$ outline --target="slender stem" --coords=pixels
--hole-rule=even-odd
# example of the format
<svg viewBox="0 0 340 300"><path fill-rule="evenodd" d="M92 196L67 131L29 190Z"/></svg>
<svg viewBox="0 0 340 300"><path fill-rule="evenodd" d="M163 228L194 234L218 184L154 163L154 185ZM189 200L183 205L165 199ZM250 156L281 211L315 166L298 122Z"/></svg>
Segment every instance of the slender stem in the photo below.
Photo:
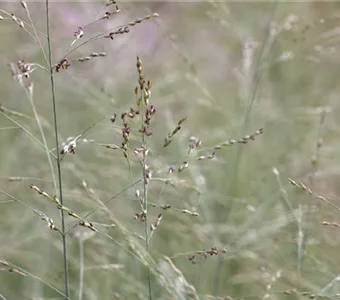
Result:
<svg viewBox="0 0 340 300"><path fill-rule="evenodd" d="M7 300L7 298L5 298L0 292L0 298L4 300Z"/></svg>
<svg viewBox="0 0 340 300"><path fill-rule="evenodd" d="M56 193L57 191L57 186L55 174L51 157L51 154L48 148L47 142L45 136L40 119L35 106L33 96L33 92L29 93L28 92L26 88L22 85L25 91L28 98L29 98L30 102L34 115L37 124L41 135L47 157L50 167L52 175L53 182L55 190Z"/></svg>
<svg viewBox="0 0 340 300"><path fill-rule="evenodd" d="M145 242L146 250L149 254L149 234L148 229L149 231L148 213L147 208L148 210L148 191L147 186L146 171L146 144L145 133L143 130L142 134L142 138L143 158L142 164L143 174L143 189L144 207L144 211L146 215L145 224ZM141 100L142 98L141 105L142 110L141 117L141 129L144 125L144 117L146 109L146 105L144 97L144 93L142 89L141 92ZM148 283L149 295L149 299L152 300L152 295L151 278L150 269L148 266Z"/></svg>
<svg viewBox="0 0 340 300"><path fill-rule="evenodd" d="M115 199L122 194L134 186L138 184L142 181L142 179L138 179L138 180L126 187L124 189L117 193L112 196L102 203L105 206L114 199ZM86 221L86 217L87 218L94 213L101 207L99 206L97 206L91 211L85 215L82 219L82 220ZM65 234L66 235L74 228L79 225L77 221Z"/></svg>
<svg viewBox="0 0 340 300"><path fill-rule="evenodd" d="M9 120L15 124L20 128L28 135L33 139L41 146L47 151L49 151L49 149L37 138L32 134L25 128L19 123L12 118L1 111L0 110L0 115L4 116L5 117ZM51 155L55 158L56 158L53 153Z"/></svg>
<svg viewBox="0 0 340 300"><path fill-rule="evenodd" d="M33 22L32 18L31 17L29 9L28 10L27 5L25 9L25 10L27 14L27 16L33 29L36 40L40 47L44 57L46 63L48 63L48 62L44 49L44 47L43 47L38 34Z"/></svg>
<svg viewBox="0 0 340 300"><path fill-rule="evenodd" d="M53 107L54 126L55 138L55 143L57 150L59 150L58 133L57 119L56 104L55 89L53 69L52 62L52 54L50 33L50 29L49 6L49 0L45 0L46 12L46 22L47 34L48 52L48 56L50 73L51 91ZM61 226L63 250L64 278L65 276L65 293L67 300L69 297L69 279L67 259L66 234L65 236L65 222L64 213L61 209L60 215L61 213ZM59 151L57 151L57 165L59 188L59 200L63 206L62 182L61 172L60 157Z"/></svg>
<svg viewBox="0 0 340 300"><path fill-rule="evenodd" d="M10 265L10 266L15 268L26 275L40 282L44 285L48 287L56 292L61 296L65 297L65 299L70 300L72 300L69 298L64 294L56 288L51 284L47 282L41 278L16 265L11 262L7 261Z"/></svg>

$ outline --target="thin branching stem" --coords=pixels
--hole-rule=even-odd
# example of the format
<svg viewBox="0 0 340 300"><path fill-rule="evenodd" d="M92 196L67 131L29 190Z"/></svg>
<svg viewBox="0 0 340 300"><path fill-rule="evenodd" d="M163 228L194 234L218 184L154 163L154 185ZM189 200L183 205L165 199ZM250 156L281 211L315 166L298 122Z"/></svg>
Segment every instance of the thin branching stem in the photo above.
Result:
<svg viewBox="0 0 340 300"><path fill-rule="evenodd" d="M147 180L146 167L147 169L146 160L146 145L145 132L143 131L141 135L142 146L143 150L142 166L143 172L143 190L144 206L144 210L146 214L145 225L145 245L147 253L149 253L149 234L148 229L149 231L148 212L148 197ZM142 98L141 105L142 109L141 118L141 129L144 125L144 117L146 109L146 105L144 97L144 93L142 89L141 91L141 100ZM152 295L151 278L150 269L148 266L148 281L149 299L152 300Z"/></svg>
<svg viewBox="0 0 340 300"><path fill-rule="evenodd" d="M34 23L31 17L30 12L27 6L28 5L25 5L25 9L26 13L31 25L34 32L36 42L38 43L44 57L45 62L48 64L48 60L43 46L41 42L37 31L34 25Z"/></svg>
<svg viewBox="0 0 340 300"><path fill-rule="evenodd" d="M131 188L138 184L142 181L142 179L138 179L138 180L129 185L123 189L119 192L115 194L103 202L104 207L105 206L109 204L108 203L117 198L122 194ZM88 213L83 217L82 216L82 220L86 221L86 217L87 218L101 208L101 206L97 206ZM77 222L69 229L65 232L65 235L69 234L73 228L74 229L77 226L79 222Z"/></svg>
<svg viewBox="0 0 340 300"><path fill-rule="evenodd" d="M51 154L49 150L43 128L41 123L40 118L37 111L34 103L33 92L28 92L28 91L22 83L23 90L24 89L26 93L26 94L29 99L37 125L39 129L44 147L47 157L49 165L51 170L52 178L55 190L56 193L57 191L57 186L55 174L51 157Z"/></svg>
<svg viewBox="0 0 340 300"><path fill-rule="evenodd" d="M44 144L28 130L19 123L9 116L1 111L0 110L0 115L4 116L6 118L15 124L21 129L28 135L37 143L41 146L47 151L49 151L49 150L45 144ZM55 159L56 157L52 152L51 154Z"/></svg>
<svg viewBox="0 0 340 300"><path fill-rule="evenodd" d="M61 296L68 300L72 300L64 294L59 290L51 284L46 281L38 276L32 273L31 273L25 269L22 268L9 261L5 261L11 266L9 267L13 267L27 276L28 276L36 280L41 283L45 286L48 287L59 294Z"/></svg>
<svg viewBox="0 0 340 300"><path fill-rule="evenodd" d="M58 134L56 103L55 89L53 69L52 60L52 53L51 42L50 29L49 6L49 0L45 0L46 12L46 23L47 33L48 55L50 73L51 91L53 107L54 128L55 136L55 144L57 149L59 149ZM65 224L64 213L61 209L60 215L61 213L61 230L62 234L63 254L64 273L65 281L65 293L67 300L69 297L69 280L67 258L66 236L65 233ZM57 150L57 168L58 172L59 194L59 198L61 205L63 205L62 182L61 171L60 158L60 154Z"/></svg>

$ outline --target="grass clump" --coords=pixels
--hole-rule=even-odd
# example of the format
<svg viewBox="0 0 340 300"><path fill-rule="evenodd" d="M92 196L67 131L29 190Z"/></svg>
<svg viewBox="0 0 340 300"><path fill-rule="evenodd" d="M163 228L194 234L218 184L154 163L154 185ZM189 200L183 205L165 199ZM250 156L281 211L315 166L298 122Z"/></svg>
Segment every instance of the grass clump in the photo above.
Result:
<svg viewBox="0 0 340 300"><path fill-rule="evenodd" d="M317 5L272 3L238 4L213 2L197 4L123 4L112 1L102 4L21 3L7 4L0 10L0 28L19 38L3 40L3 57L8 68L0 69L3 96L0 105L1 164L0 173L0 228L0 299L247 299L337 299L337 233L338 223L336 148L337 103L332 100L337 93L333 65L337 49L334 28L337 18L336 9L329 4L322 12Z"/></svg>

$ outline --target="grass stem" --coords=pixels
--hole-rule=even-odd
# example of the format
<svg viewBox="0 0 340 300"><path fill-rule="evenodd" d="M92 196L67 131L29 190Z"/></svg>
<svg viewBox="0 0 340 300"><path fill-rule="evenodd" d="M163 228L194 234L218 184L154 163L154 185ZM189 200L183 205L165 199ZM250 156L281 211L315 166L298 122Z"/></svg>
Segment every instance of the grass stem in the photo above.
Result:
<svg viewBox="0 0 340 300"><path fill-rule="evenodd" d="M55 145L57 150L57 169L58 173L59 193L59 199L62 206L63 204L62 181L60 159L58 136L57 112L56 107L55 84L54 81L54 72L52 62L52 49L51 44L50 25L49 4L49 0L45 0L46 14L46 25L47 33L48 55L50 74L51 92L53 107L54 128L55 140ZM66 237L65 232L65 222L64 213L61 209L60 215L61 213L61 230L62 234L63 256L64 273L65 281L65 293L67 300L69 297L69 279L67 257Z"/></svg>

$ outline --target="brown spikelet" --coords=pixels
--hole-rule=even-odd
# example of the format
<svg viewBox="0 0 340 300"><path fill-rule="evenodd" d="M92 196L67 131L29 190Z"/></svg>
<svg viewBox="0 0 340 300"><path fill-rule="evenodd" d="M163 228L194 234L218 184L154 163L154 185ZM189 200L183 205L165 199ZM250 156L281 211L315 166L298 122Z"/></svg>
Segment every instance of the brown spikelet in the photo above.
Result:
<svg viewBox="0 0 340 300"><path fill-rule="evenodd" d="M12 273L16 273L14 274L22 276L27 276L25 273L16 268L9 268L8 271Z"/></svg>
<svg viewBox="0 0 340 300"><path fill-rule="evenodd" d="M224 254L228 252L224 249L221 249L217 247L212 247L212 248L208 250L198 251L191 255L187 256L187 258L192 264L196 264L200 262L200 259L205 259L209 257L216 256L220 254Z"/></svg>
<svg viewBox="0 0 340 300"><path fill-rule="evenodd" d="M216 145L213 149L218 150L224 147L233 145L238 143L239 144L246 144L250 141L254 141L256 136L264 133L263 127L251 135L247 135L239 139L230 139L226 141L221 144Z"/></svg>
<svg viewBox="0 0 340 300"><path fill-rule="evenodd" d="M340 211L340 207L335 204L327 199L323 196L317 194L313 191L307 186L302 182L297 183L297 182L290 178L288 178L288 181L294 186L295 186L318 200L319 200L327 204Z"/></svg>
<svg viewBox="0 0 340 300"><path fill-rule="evenodd" d="M62 59L62 60L58 62L58 63L55 67L55 71L58 72L60 72L60 70L65 70L69 67L71 66L71 62L65 58Z"/></svg>
<svg viewBox="0 0 340 300"><path fill-rule="evenodd" d="M96 228L94 228L92 223L83 221L81 221L77 224L80 226L88 228L93 231L95 232L97 231Z"/></svg>
<svg viewBox="0 0 340 300"><path fill-rule="evenodd" d="M199 138L192 136L189 138L188 147L188 154L189 154L195 149L201 145L201 140Z"/></svg>
<svg viewBox="0 0 340 300"><path fill-rule="evenodd" d="M114 31L109 33L110 34L103 36L106 38L111 38L109 39L113 40L115 36L125 34L130 32L130 30L128 26L124 26L126 27L122 27Z"/></svg>
<svg viewBox="0 0 340 300"><path fill-rule="evenodd" d="M137 212L134 216L134 218L142 222L144 222L146 220L147 216L146 211L142 211L142 212L138 213Z"/></svg>
<svg viewBox="0 0 340 300"><path fill-rule="evenodd" d="M114 39L114 36L128 33L130 32L130 28L135 26L145 21L160 16L156 13L154 13L143 18L139 18L135 20L130 22L127 24L120 27L116 30L104 36L106 38ZM112 13L108 13L108 11L103 18L108 18ZM116 13L120 11L118 8L119 7L116 7L116 11L114 13Z"/></svg>
<svg viewBox="0 0 340 300"><path fill-rule="evenodd" d="M45 214L37 210L33 211L38 215L41 217L40 218L46 222L48 227L52 230L59 231L59 230L54 224L53 220L45 215Z"/></svg>
<svg viewBox="0 0 340 300"><path fill-rule="evenodd" d="M323 294L319 295L309 291L304 291L302 292L295 289L289 289L284 291L283 290L283 294L287 295L291 295L300 296L304 298L305 299L320 299L329 300L334 299L334 296L328 296Z"/></svg>
<svg viewBox="0 0 340 300"><path fill-rule="evenodd" d="M143 90L144 89L144 85L145 81L144 80L144 76L142 72L142 62L139 56L137 56L137 61L136 65L138 74L138 79L140 90Z"/></svg>
<svg viewBox="0 0 340 300"><path fill-rule="evenodd" d="M179 166L178 171L178 172L182 172L184 169L188 168L189 164L187 161L185 161Z"/></svg>
<svg viewBox="0 0 340 300"><path fill-rule="evenodd" d="M143 18L140 18L136 19L133 21L129 23L128 22L128 26L132 26L131 27L141 23L144 21L149 20L153 18L159 17L159 14L155 13L148 15Z"/></svg>
<svg viewBox="0 0 340 300"><path fill-rule="evenodd" d="M15 23L21 28L25 29L25 26L22 20L18 18L13 14L11 14L11 18L14 23Z"/></svg>
<svg viewBox="0 0 340 300"><path fill-rule="evenodd" d="M106 3L106 6L115 5L116 3L116 1L114 0L108 0L108 3Z"/></svg>
<svg viewBox="0 0 340 300"><path fill-rule="evenodd" d="M192 216L198 216L200 215L196 212L193 212L186 209L181 210L182 213L191 215Z"/></svg>
<svg viewBox="0 0 340 300"><path fill-rule="evenodd" d="M27 5L25 1L23 0L21 0L20 3L22 7L26 10L27 10Z"/></svg>
<svg viewBox="0 0 340 300"><path fill-rule="evenodd" d="M340 224L335 222L322 221L320 224L323 225L336 227L340 227Z"/></svg>
<svg viewBox="0 0 340 300"><path fill-rule="evenodd" d="M181 128L181 125L186 121L187 117L185 117L181 119L180 120L177 124L177 125L174 130L170 133L169 133L165 139L163 146L164 149L166 147L169 146L173 139L173 138L178 132Z"/></svg>
<svg viewBox="0 0 340 300"><path fill-rule="evenodd" d="M161 215L163 214L159 214L156 221L155 222L150 224L150 229L152 232L159 226L163 216Z"/></svg>
<svg viewBox="0 0 340 300"><path fill-rule="evenodd" d="M34 190L39 194L47 198L52 199L52 197L42 190L36 186L34 185L30 185L30 188Z"/></svg>
<svg viewBox="0 0 340 300"><path fill-rule="evenodd" d="M115 123L117 116L117 115L115 112L110 119L111 121L111 123Z"/></svg>
<svg viewBox="0 0 340 300"><path fill-rule="evenodd" d="M74 31L74 36L76 40L82 38L84 36L84 32L82 27L79 27L77 31L75 33Z"/></svg>

